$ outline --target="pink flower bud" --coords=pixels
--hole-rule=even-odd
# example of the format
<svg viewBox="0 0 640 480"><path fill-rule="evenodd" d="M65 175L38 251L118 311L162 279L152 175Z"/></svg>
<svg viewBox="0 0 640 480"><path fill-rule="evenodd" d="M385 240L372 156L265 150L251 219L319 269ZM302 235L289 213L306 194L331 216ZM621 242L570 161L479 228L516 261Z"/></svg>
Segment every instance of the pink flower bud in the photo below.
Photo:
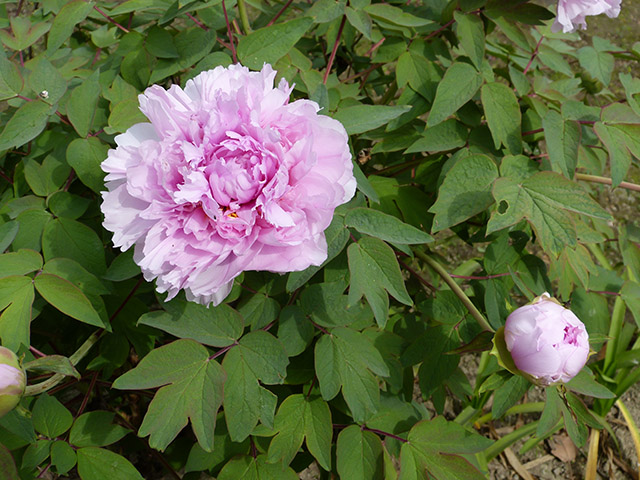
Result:
<svg viewBox="0 0 640 480"><path fill-rule="evenodd" d="M621 0L559 0L557 10L557 17L552 27L552 31L557 32L562 31L565 33L574 32L578 26L582 29L586 29L586 16L592 16L604 13L611 18L618 17L620 10Z"/></svg>
<svg viewBox="0 0 640 480"><path fill-rule="evenodd" d="M544 293L530 304L520 307L510 314L506 321L504 332L505 342L517 368L523 372L532 376L537 383L547 386L556 383L565 383L578 374L586 362L590 351L587 332L583 323L570 311L551 299L548 293Z"/></svg>
<svg viewBox="0 0 640 480"><path fill-rule="evenodd" d="M26 380L25 374L20 365L17 357L12 351L4 347L0 347L0 417L4 416L18 404L25 388Z"/></svg>

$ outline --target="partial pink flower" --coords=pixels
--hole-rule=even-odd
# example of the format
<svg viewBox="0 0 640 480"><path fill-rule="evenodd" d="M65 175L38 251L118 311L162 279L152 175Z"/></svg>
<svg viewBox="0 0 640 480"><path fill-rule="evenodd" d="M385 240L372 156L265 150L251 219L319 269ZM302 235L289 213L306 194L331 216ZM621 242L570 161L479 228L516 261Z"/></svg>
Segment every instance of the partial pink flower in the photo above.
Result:
<svg viewBox="0 0 640 480"><path fill-rule="evenodd" d="M559 0L557 8L557 17L552 27L552 31L557 32L562 31L565 33L573 32L579 27L584 30L587 26L586 21L586 16L593 16L605 13L609 18L614 18L618 16L620 11L621 0Z"/></svg>
<svg viewBox="0 0 640 480"><path fill-rule="evenodd" d="M135 245L134 258L148 281L156 279L158 292L168 292L168 300L183 289L188 299L203 304L220 304L230 291L235 277L245 270L265 270L281 273L302 270L311 265L319 265L327 258L327 246L323 232L332 220L334 209L354 197L356 182L353 174L347 134L340 122L319 113L319 105L309 100L288 101L292 89L284 79L274 88L275 71L268 64L258 73L239 65L207 71L188 81L184 90L175 84L167 90L155 84L139 96L141 110L151 122L136 124L115 139L118 146L102 164L108 191L103 193L104 227L114 233L112 242L124 251Z"/></svg>
<svg viewBox="0 0 640 480"><path fill-rule="evenodd" d="M24 392L26 383L26 376L19 363L17 356L10 350L4 347L0 347L0 418L17 406Z"/></svg>
<svg viewBox="0 0 640 480"><path fill-rule="evenodd" d="M588 334L584 325L575 314L552 300L546 292L532 303L519 308L510 314L506 321L504 332L506 345L517 368L530 375L541 385L550 385L556 383L565 383L578 374L586 362L590 352Z"/></svg>

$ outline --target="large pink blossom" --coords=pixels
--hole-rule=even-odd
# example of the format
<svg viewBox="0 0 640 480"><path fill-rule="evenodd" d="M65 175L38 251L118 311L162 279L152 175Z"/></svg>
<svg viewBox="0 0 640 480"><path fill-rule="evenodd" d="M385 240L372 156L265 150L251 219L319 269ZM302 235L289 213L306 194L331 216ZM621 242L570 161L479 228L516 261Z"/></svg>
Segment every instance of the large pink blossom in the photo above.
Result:
<svg viewBox="0 0 640 480"><path fill-rule="evenodd" d="M529 304L518 308L507 317L504 332L506 345L517 368L530 375L541 385L547 385L566 382L578 374L586 362L590 352L588 334L584 325L575 314L550 298L549 294L545 293Z"/></svg>
<svg viewBox="0 0 640 480"><path fill-rule="evenodd" d="M135 245L134 258L147 280L157 279L157 289L172 298L183 288L188 299L204 304L219 304L230 292L234 278L245 270L294 271L321 264L327 257L327 246L323 232L332 220L334 209L353 197L356 185L346 131L338 121L319 113L318 104L308 100L288 101L292 88L284 80L274 89L275 72L268 64L258 73L238 65L203 72L187 83L184 90L175 84L167 90L157 85L150 87L139 97L141 110L151 122L136 124L115 139L118 146L102 164L108 191L103 193L104 227L113 232L113 243L123 251Z"/></svg>
<svg viewBox="0 0 640 480"><path fill-rule="evenodd" d="M611 18L618 17L620 10L621 0L559 0L557 8L557 17L551 29L555 32L563 31L565 33L574 32L578 26L582 29L586 29L586 16L592 16L604 13Z"/></svg>

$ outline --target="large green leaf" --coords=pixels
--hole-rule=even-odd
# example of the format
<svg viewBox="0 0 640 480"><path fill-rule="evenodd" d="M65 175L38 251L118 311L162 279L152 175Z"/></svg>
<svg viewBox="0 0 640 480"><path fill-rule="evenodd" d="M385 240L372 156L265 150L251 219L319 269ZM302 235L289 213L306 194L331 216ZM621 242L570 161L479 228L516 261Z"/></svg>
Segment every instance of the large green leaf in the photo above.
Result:
<svg viewBox="0 0 640 480"><path fill-rule="evenodd" d="M108 146L95 137L91 137L84 139L76 139L71 142L67 148L66 155L67 163L73 168L81 182L97 193L105 190L103 181L105 174L101 169L100 165L107 157Z"/></svg>
<svg viewBox="0 0 640 480"><path fill-rule="evenodd" d="M578 122L573 120L564 120L559 112L550 109L543 119L543 125L549 160L554 171L561 173L568 178L573 178L574 173L578 160L578 149L580 144L581 134L581 128Z"/></svg>
<svg viewBox="0 0 640 480"><path fill-rule="evenodd" d="M76 261L91 273L98 275L105 273L106 269L104 246L94 230L84 224L74 220L63 218L57 218L46 225L43 233L42 244L45 260L60 257L65 257Z"/></svg>
<svg viewBox="0 0 640 480"><path fill-rule="evenodd" d="M120 377L114 382L113 387L127 390L160 387L150 404L138 434L143 437L150 434L149 443L151 447L164 450L190 421L199 444L205 451L211 451L214 447L213 442L216 414L222 403L222 393L226 374L218 362L210 359L208 350L196 341L182 339L151 351L137 366Z"/></svg>
<svg viewBox="0 0 640 480"><path fill-rule="evenodd" d="M0 337L2 340L2 345L17 352L21 345L27 346L30 345L30 324L32 313L32 306L34 298L34 289L32 279L28 277L20 276L10 276L0 279L0 310L4 310L0 316Z"/></svg>
<svg viewBox="0 0 640 480"><path fill-rule="evenodd" d="M462 47L464 51L469 57L477 69L481 69L484 57L485 42L484 25L482 20L479 16L472 13L466 14L455 11L454 16L456 23L456 31Z"/></svg>
<svg viewBox="0 0 640 480"><path fill-rule="evenodd" d="M235 457L224 466L216 480L298 480L298 475L289 467L284 467L280 464L272 464L267 462L265 455L260 455L255 458L247 456Z"/></svg>
<svg viewBox="0 0 640 480"><path fill-rule="evenodd" d="M75 420L71 428L69 438L69 442L76 447L100 447L110 445L118 441L130 432L130 430L119 425L113 423L115 414L111 412L101 411L91 411L82 415Z"/></svg>
<svg viewBox="0 0 640 480"><path fill-rule="evenodd" d="M578 59L582 68L593 77L601 81L605 86L609 85L614 68L614 57L609 53L603 51L599 51L589 45L578 49Z"/></svg>
<svg viewBox="0 0 640 480"><path fill-rule="evenodd" d="M22 249L17 252L11 252L0 255L0 278L15 275L24 275L33 272L42 268L42 258L39 253L32 250Z"/></svg>
<svg viewBox="0 0 640 480"><path fill-rule="evenodd" d="M215 33L196 27L192 27L180 31L174 38L175 47L178 54L178 58L167 58L160 59L154 67L149 79L149 83L156 83L180 71L191 67L208 54L215 43L216 38ZM262 63L258 68L262 68ZM116 112L114 108L112 113ZM110 125L112 120L110 117Z"/></svg>
<svg viewBox="0 0 640 480"><path fill-rule="evenodd" d="M288 53L309 28L313 22L312 18L305 17L301 17L283 23L279 23L259 29L239 39L237 51L238 57L242 64L253 69L261 69L264 63L268 63L273 64Z"/></svg>
<svg viewBox="0 0 640 480"><path fill-rule="evenodd" d="M518 184L510 178L500 178L494 182L493 193L498 208L493 212L487 226L487 234L515 224L524 218L528 220L534 229L541 244L545 251L556 256L567 246L574 247L577 243L575 226L569 211L603 219L611 219L610 215L581 188L577 184L554 172L539 172Z"/></svg>
<svg viewBox="0 0 640 480"><path fill-rule="evenodd" d="M453 63L447 70L442 80L438 85L435 98L427 122L427 126L431 127L445 120L454 113L467 102L472 99L482 84L482 77L473 66L466 63Z"/></svg>
<svg viewBox="0 0 640 480"><path fill-rule="evenodd" d="M66 108L68 117L71 123L80 137L86 137L91 129L93 123L100 91L99 79L100 73L99 68L71 92Z"/></svg>
<svg viewBox="0 0 640 480"><path fill-rule="evenodd" d="M331 330L331 335L323 335L315 346L315 368L322 396L326 400L330 400L336 396L341 388L345 399L354 419L359 422L364 421L377 411L379 404L379 398L380 394L377 380L373 374L385 377L389 375L389 370L381 355L368 338L356 331L345 327L337 327Z"/></svg>
<svg viewBox="0 0 640 480"><path fill-rule="evenodd" d="M257 330L242 337L238 343L225 356L222 365L227 377L224 387L224 412L231 439L236 442L244 440L253 430L259 420L271 428L276 404L276 396L261 386L259 382L266 384L278 384L283 383L289 361L283 346L277 339L265 331Z"/></svg>
<svg viewBox="0 0 640 480"><path fill-rule="evenodd" d="M409 110L409 106L364 105L356 105L340 109L334 114L334 118L343 124L348 134L358 134L366 132L387 124L391 120L398 117Z"/></svg>
<svg viewBox="0 0 640 480"><path fill-rule="evenodd" d="M331 471L331 449L332 429L331 414L328 404L320 398L309 399L300 393L286 398L280 406L274 420L274 428L278 434L272 439L268 452L268 461L273 463L282 461L286 466L290 463L301 446L304 438L308 449L324 470Z"/></svg>
<svg viewBox="0 0 640 480"><path fill-rule="evenodd" d="M382 480L386 478L384 474L383 446L379 437L373 433L362 429L357 425L351 425L340 432L338 436L336 449L337 465L337 469L341 479L358 480Z"/></svg>
<svg viewBox="0 0 640 480"><path fill-rule="evenodd" d="M488 125L492 135L496 149L500 148L501 144L508 148L511 154L522 154L521 126L521 114L517 99L512 89L506 85L501 83L494 82L483 85L481 93L481 99Z"/></svg>
<svg viewBox="0 0 640 480"><path fill-rule="evenodd" d="M166 311L156 311L147 313L140 317L137 323L160 329L180 338L189 338L210 346L223 347L233 344L242 334L244 325L242 316L234 309L225 304L210 308L191 302L177 299L163 305Z"/></svg>
<svg viewBox="0 0 640 480"><path fill-rule="evenodd" d="M13 115L6 124L0 136L0 151L21 146L38 136L44 129L47 124L48 117L53 111L53 107L42 101L34 100L23 104Z"/></svg>
<svg viewBox="0 0 640 480"><path fill-rule="evenodd" d="M468 130L463 124L452 118L431 127L427 127L422 133L420 138L409 146L405 153L428 152L432 153L451 150L464 146L467 142Z"/></svg>
<svg viewBox="0 0 640 480"><path fill-rule="evenodd" d="M135 467L124 457L109 450L93 447L85 447L77 450L78 474L82 480L97 480L101 479L120 480L144 480Z"/></svg>
<svg viewBox="0 0 640 480"><path fill-rule="evenodd" d="M427 243L433 241L433 237L426 233L410 225L403 222L396 217L384 213L380 211L366 208L356 208L349 211L345 218L346 225L354 228L360 232L392 243L401 244L418 244Z"/></svg>
<svg viewBox="0 0 640 480"><path fill-rule="evenodd" d="M351 284L349 292L349 302L354 305L364 294L372 309L379 325L384 326L387 319L389 305L388 301L387 292L399 301L409 306L413 302L406 289L398 263L392 249L384 242L372 237L365 236L348 247L349 270L351 275Z"/></svg>
<svg viewBox="0 0 640 480"><path fill-rule="evenodd" d="M491 445L492 441L466 429L457 423L445 421L444 417L438 416L431 420L424 420L416 424L410 431L406 443L402 444L401 455L401 470L399 480L406 480L410 479L425 480L432 478L439 480L481 480L486 477L460 454L470 454L479 452Z"/></svg>
<svg viewBox="0 0 640 480"><path fill-rule="evenodd" d="M624 179L628 171L631 164L631 155L640 159L640 124L620 123L613 123L597 122L594 127L595 132L598 136L606 148L609 155L610 161L613 186L619 185Z"/></svg>
<svg viewBox="0 0 640 480"><path fill-rule="evenodd" d="M498 177L498 170L493 160L487 156L476 154L460 158L447 173L443 182L438 191L438 198L428 211L436 214L433 222L432 231L437 232L457 224L487 209L493 202L491 191L492 184Z"/></svg>
<svg viewBox="0 0 640 480"><path fill-rule="evenodd" d="M78 24L83 21L92 10L94 5L93 2L87 2L83 0L72 0L64 5L57 14L52 24L47 41L47 55L50 56L69 38Z"/></svg>
<svg viewBox="0 0 640 480"><path fill-rule="evenodd" d="M32 416L34 427L38 432L47 437L53 439L65 433L71 426L73 422L73 417L70 411L54 397L44 393L38 397L33 407Z"/></svg>

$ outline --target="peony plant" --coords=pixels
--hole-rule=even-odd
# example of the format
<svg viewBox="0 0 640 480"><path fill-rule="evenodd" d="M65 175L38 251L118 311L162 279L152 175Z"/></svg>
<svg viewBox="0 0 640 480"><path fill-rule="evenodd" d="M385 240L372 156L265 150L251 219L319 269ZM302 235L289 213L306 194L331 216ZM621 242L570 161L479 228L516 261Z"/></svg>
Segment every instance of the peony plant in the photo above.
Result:
<svg viewBox="0 0 640 480"><path fill-rule="evenodd" d="M562 0L558 2L479 0L398 1L365 0L168 2L144 0L0 2L0 342L0 478L202 479L478 480L512 475L563 478L563 472L593 480L597 473L622 477L636 464L635 446L626 447L623 429L640 438L634 418L640 369L640 227L637 216L640 187L640 54L633 3L616 0ZM578 452L570 468L553 457L571 441Z"/></svg>

